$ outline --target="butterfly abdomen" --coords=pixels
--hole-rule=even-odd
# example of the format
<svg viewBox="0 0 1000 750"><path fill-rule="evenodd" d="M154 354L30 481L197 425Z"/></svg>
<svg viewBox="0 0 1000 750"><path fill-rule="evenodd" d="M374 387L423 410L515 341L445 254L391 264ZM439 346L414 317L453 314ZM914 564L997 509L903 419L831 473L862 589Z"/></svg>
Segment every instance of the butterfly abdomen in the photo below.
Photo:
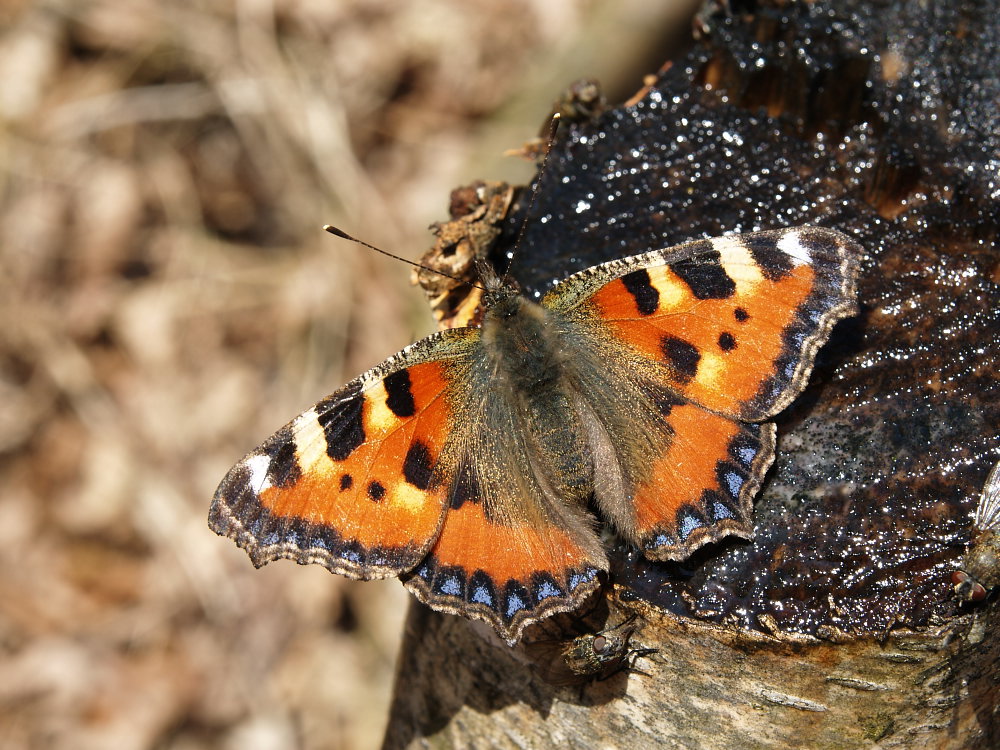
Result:
<svg viewBox="0 0 1000 750"><path fill-rule="evenodd" d="M585 503L593 490L593 470L589 447L571 396L570 372L572 353L559 333L560 327L551 320L552 313L522 297L511 297L502 300L487 312L483 324L484 352L489 361L495 398L501 399L512 408L518 427L518 432L526 438L526 449L543 482L563 501Z"/></svg>

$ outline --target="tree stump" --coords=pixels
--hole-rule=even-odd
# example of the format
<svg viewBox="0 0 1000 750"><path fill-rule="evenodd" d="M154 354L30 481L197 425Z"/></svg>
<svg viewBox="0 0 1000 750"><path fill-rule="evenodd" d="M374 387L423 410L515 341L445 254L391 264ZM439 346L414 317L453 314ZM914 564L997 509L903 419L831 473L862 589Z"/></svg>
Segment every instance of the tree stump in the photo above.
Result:
<svg viewBox="0 0 1000 750"><path fill-rule="evenodd" d="M839 324L819 356L808 390L778 418L778 457L755 504L756 539L716 544L682 564L651 563L623 545L615 546L607 605L600 615L559 616L529 629L525 641L563 643L638 615L631 646L656 649L603 680L551 686L524 644L510 650L480 625L413 606L408 622L385 747L688 747L693 748L880 747L986 748L1000 746L997 673L999 655L996 599L968 608L954 602L950 580L968 542L972 510L1000 447L1000 387L997 379L1000 318L998 45L1000 25L993 3L785 3L711 2L695 21L701 40L683 59L667 66L624 106L576 108L560 129L533 205L519 189L506 210L480 212L497 230L469 232L490 241L470 249L503 261L529 212L512 271L528 295L587 265L689 240L763 228L821 224L851 234L866 248L859 285L860 316ZM435 295L467 310L457 292ZM454 222L473 210L466 202L453 209Z"/></svg>

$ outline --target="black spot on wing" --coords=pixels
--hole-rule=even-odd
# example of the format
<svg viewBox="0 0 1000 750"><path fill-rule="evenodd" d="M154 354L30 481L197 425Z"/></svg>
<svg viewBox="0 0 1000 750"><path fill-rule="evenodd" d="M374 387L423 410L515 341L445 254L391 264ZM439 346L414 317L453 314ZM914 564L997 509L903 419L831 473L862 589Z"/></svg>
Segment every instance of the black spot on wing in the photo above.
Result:
<svg viewBox="0 0 1000 750"><path fill-rule="evenodd" d="M794 267L792 259L789 255L778 248L773 235L765 237L751 234L740 238L740 241L749 252L759 267L764 277L770 281L775 282L788 275Z"/></svg>
<svg viewBox="0 0 1000 750"><path fill-rule="evenodd" d="M650 400L660 414L665 417L669 416L673 408L677 406L681 406L689 402L680 397L672 390L653 383L643 383L641 386L645 394Z"/></svg>
<svg viewBox="0 0 1000 750"><path fill-rule="evenodd" d="M340 481L340 490L345 491L349 489L353 486L353 479L352 475L346 473L341 476Z"/></svg>
<svg viewBox="0 0 1000 750"><path fill-rule="evenodd" d="M411 382L408 370L404 368L385 377L382 383L387 393L386 406L398 417L410 417L415 413L416 408L411 389Z"/></svg>
<svg viewBox="0 0 1000 750"><path fill-rule="evenodd" d="M644 316L651 315L657 311L659 304L659 292L652 284L650 276L646 269L640 269L622 277L621 280L627 290L633 296L638 312Z"/></svg>
<svg viewBox="0 0 1000 750"><path fill-rule="evenodd" d="M735 282L726 272L720 263L720 253L711 250L711 243L703 240L699 245L705 246L694 251L695 257L689 257L669 265L670 269L685 283L697 299L725 299L734 295L736 291Z"/></svg>
<svg viewBox="0 0 1000 750"><path fill-rule="evenodd" d="M661 348L667 363L671 366L675 380L683 384L690 382L696 375L700 358L700 354L697 347L682 339L668 335L661 340Z"/></svg>
<svg viewBox="0 0 1000 750"><path fill-rule="evenodd" d="M450 495L450 508L459 510L465 502L481 503L481 490L477 479L473 471L468 464L464 464L459 470L453 483Z"/></svg>
<svg viewBox="0 0 1000 750"><path fill-rule="evenodd" d="M343 461L366 440L362 416L364 398L361 394L361 383L357 382L317 404L316 409L318 422L324 431L327 443L327 453L334 461Z"/></svg>
<svg viewBox="0 0 1000 750"><path fill-rule="evenodd" d="M734 336L728 332L724 332L719 335L718 344L719 348L724 351L730 351L736 348L736 341Z"/></svg>
<svg viewBox="0 0 1000 750"><path fill-rule="evenodd" d="M386 491L384 486L376 480L372 480L367 487L367 493L370 499L377 502L382 500L384 498Z"/></svg>
<svg viewBox="0 0 1000 750"><path fill-rule="evenodd" d="M265 447L265 451L270 459L267 471L267 478L270 485L281 488L294 485L300 477L300 469L296 455L296 446L294 437L290 428L284 427L270 439Z"/></svg>
<svg viewBox="0 0 1000 750"><path fill-rule="evenodd" d="M433 460L429 449L422 441L414 441L408 450L403 465L403 471L404 477L407 482L421 490L426 490L430 486L433 473Z"/></svg>
<svg viewBox="0 0 1000 750"><path fill-rule="evenodd" d="M744 308L738 307L734 310L734 316L737 321L741 322L745 322L751 318L749 314Z"/></svg>

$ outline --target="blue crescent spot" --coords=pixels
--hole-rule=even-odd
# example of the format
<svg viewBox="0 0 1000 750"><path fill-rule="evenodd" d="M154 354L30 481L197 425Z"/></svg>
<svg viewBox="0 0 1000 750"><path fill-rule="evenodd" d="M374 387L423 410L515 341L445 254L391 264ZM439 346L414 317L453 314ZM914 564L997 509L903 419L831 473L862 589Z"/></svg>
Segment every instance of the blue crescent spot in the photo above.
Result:
<svg viewBox="0 0 1000 750"><path fill-rule="evenodd" d="M574 572L569 577L569 584L570 592L574 590L580 585L592 581L596 576L597 570L593 568L589 568L581 572Z"/></svg>
<svg viewBox="0 0 1000 750"><path fill-rule="evenodd" d="M445 578L438 587L440 592L454 596L461 596L461 580L456 576L452 575Z"/></svg>
<svg viewBox="0 0 1000 750"><path fill-rule="evenodd" d="M562 596L562 591L549 581L545 581L536 589L536 600L540 601L547 598Z"/></svg>
<svg viewBox="0 0 1000 750"><path fill-rule="evenodd" d="M669 537L665 533L661 533L654 538L649 546L650 549L655 549L659 547L668 546L671 541Z"/></svg>
<svg viewBox="0 0 1000 750"><path fill-rule="evenodd" d="M747 466L751 465L757 454L757 450L749 447L742 447L735 450L740 460Z"/></svg>
<svg viewBox="0 0 1000 750"><path fill-rule="evenodd" d="M704 525L703 523L694 516L690 514L687 514L682 517L680 524L680 535L682 539L686 539L693 530Z"/></svg>
<svg viewBox="0 0 1000 750"><path fill-rule="evenodd" d="M474 603L482 604L492 609L495 605L492 596L488 587L480 585L473 588L470 600Z"/></svg>
<svg viewBox="0 0 1000 750"><path fill-rule="evenodd" d="M784 373L787 378L791 378L794 375L796 367L796 363L794 361L787 364L784 370Z"/></svg>
<svg viewBox="0 0 1000 750"><path fill-rule="evenodd" d="M346 549L341 552L341 558L357 563L361 561L361 557L359 553L355 550L351 549Z"/></svg>
<svg viewBox="0 0 1000 750"><path fill-rule="evenodd" d="M734 497L738 497L741 490L744 484L744 478L734 472L725 472L723 475L730 493Z"/></svg>
<svg viewBox="0 0 1000 750"><path fill-rule="evenodd" d="M517 593L511 593L508 598L505 614L507 618L511 618L517 612L527 608L527 604Z"/></svg>
<svg viewBox="0 0 1000 750"><path fill-rule="evenodd" d="M715 519L719 520L727 518L736 518L729 508L720 502L716 502L713 506L713 512Z"/></svg>
<svg viewBox="0 0 1000 750"><path fill-rule="evenodd" d="M265 535L260 541L261 544L266 545L273 545L277 544L281 541L277 532L275 531L271 531Z"/></svg>

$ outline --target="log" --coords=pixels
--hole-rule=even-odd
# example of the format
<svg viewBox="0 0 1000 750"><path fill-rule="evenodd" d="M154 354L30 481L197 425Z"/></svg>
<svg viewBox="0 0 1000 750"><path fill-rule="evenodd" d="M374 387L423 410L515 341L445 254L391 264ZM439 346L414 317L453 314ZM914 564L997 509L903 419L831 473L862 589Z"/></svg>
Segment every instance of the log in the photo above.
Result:
<svg viewBox="0 0 1000 750"><path fill-rule="evenodd" d="M992 3L772 2L707 4L696 21L700 40L684 58L666 66L623 106L574 108L553 145L534 204L518 189L505 210L482 210L474 220L491 222L492 231L444 225L441 236L467 231L467 253L503 261L528 217L512 271L527 294L593 263L699 238L780 226L822 225L852 234L866 249L859 285L860 316L838 325L820 355L807 391L778 418L778 458L756 503L754 541L726 540L679 564L651 563L622 544L614 544L612 574L599 612L558 617L529 629L524 643L511 650L478 624L411 605L384 747L689 747L693 748L880 747L986 748L999 746L997 598L970 607L955 600L950 579L969 541L972 510L999 450L998 332L1000 328L1000 264L996 156L1000 151L996 44L1000 25ZM571 644L577 636L616 627L630 617L637 618L619 672L569 685L552 685L531 644ZM435 289L436 299L469 313L460 289ZM468 221L476 200L453 203L452 222ZM504 185L479 193L495 209ZM630 648L656 649L648 655L630 655Z"/></svg>

